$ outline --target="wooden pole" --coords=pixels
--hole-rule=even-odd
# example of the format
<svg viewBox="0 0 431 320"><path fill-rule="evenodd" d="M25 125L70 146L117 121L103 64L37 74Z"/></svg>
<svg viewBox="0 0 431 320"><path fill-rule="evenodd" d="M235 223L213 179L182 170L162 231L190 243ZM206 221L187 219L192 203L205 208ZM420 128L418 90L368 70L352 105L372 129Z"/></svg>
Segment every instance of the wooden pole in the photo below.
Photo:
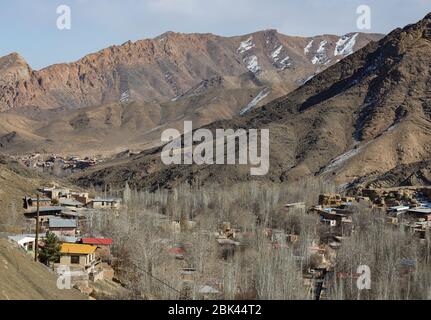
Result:
<svg viewBox="0 0 431 320"><path fill-rule="evenodd" d="M39 198L39 194L37 194L37 208L36 225L36 229L35 246L35 256L34 258L37 263L38 260L38 249L39 231L39 221L40 207L39 203L40 199Z"/></svg>

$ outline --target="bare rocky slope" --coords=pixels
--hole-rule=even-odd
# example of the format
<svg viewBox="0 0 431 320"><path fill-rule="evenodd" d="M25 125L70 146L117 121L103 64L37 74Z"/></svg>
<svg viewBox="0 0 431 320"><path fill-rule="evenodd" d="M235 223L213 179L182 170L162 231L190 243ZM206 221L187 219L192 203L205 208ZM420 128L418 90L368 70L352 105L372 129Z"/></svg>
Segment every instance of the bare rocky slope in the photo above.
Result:
<svg viewBox="0 0 431 320"><path fill-rule="evenodd" d="M391 184L427 182L427 178L418 180L411 177L420 175L420 170L430 170L427 163L431 157L431 94L430 90L431 40L431 13L417 23L395 30L377 43L372 43L322 72L295 91L241 117L212 124L209 128L270 128L270 173L262 178L278 182L298 180L307 175L327 176L342 185L376 183L392 172ZM248 166L165 166L160 163L160 149L154 149L132 158L91 170L74 178L81 184L109 184L121 186L127 181L135 186L155 188L159 186L171 186L182 182L203 183L210 181L222 182L251 179ZM406 175L404 168L411 168L411 173Z"/></svg>

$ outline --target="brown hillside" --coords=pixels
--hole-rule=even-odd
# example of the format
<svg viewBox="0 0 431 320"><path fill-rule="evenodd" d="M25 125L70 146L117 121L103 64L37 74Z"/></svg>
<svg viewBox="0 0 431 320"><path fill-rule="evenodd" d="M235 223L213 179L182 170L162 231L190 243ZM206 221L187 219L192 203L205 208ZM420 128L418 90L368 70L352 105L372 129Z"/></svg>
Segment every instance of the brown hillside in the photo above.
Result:
<svg viewBox="0 0 431 320"><path fill-rule="evenodd" d="M33 261L31 257L14 244L5 239L0 239L0 300L88 300L88 297L86 297L74 289L70 290L59 290L56 285L57 281L57 277L41 264Z"/></svg>

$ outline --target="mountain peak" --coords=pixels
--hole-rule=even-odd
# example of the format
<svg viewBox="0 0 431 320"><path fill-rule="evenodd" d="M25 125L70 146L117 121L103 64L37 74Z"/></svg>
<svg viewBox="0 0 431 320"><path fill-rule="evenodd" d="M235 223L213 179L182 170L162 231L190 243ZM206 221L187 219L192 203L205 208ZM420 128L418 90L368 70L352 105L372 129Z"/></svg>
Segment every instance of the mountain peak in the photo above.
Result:
<svg viewBox="0 0 431 320"><path fill-rule="evenodd" d="M23 65L28 66L27 62L25 60L21 55L16 52L13 52L9 54L0 58L0 70L5 70L5 69L15 65Z"/></svg>
<svg viewBox="0 0 431 320"><path fill-rule="evenodd" d="M13 53L7 55L3 57L0 57L0 73L1 77L0 81L13 81L23 79L27 79L30 77L31 69L23 57L14 51Z"/></svg>

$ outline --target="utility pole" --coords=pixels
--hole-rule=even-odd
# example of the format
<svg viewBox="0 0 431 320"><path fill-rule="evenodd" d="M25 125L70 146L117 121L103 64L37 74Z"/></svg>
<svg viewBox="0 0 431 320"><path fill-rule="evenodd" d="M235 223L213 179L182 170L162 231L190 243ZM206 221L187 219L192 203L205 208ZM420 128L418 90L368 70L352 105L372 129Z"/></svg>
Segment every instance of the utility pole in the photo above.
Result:
<svg viewBox="0 0 431 320"><path fill-rule="evenodd" d="M37 194L37 207L36 224L36 229L35 246L35 256L34 258L37 263L38 260L38 249L39 231L39 220L40 210L40 206L39 202L40 202L39 194Z"/></svg>

